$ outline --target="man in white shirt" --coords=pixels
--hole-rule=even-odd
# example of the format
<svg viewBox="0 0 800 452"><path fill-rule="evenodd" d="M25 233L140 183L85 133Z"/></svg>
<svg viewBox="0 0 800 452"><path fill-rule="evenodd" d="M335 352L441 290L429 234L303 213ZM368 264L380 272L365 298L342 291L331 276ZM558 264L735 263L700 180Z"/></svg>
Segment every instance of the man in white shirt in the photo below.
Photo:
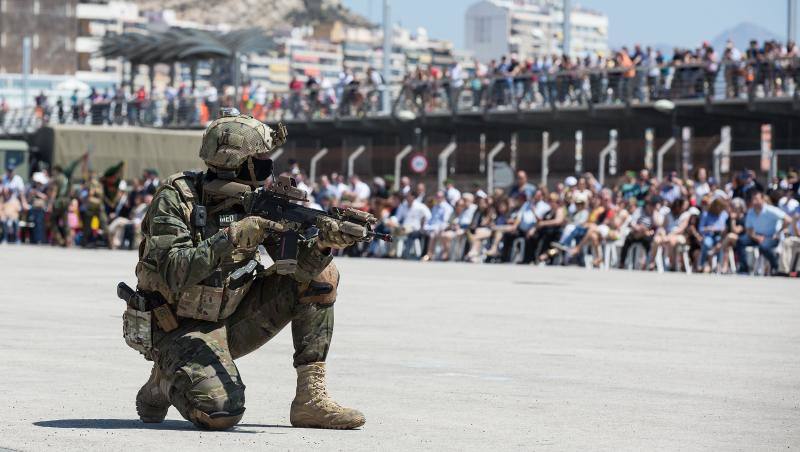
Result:
<svg viewBox="0 0 800 452"><path fill-rule="evenodd" d="M781 208L788 214L784 221L788 223L788 234L781 243L781 249L779 267L779 273L785 275L797 271L797 269L800 253L800 207L797 201L790 198Z"/></svg>
<svg viewBox="0 0 800 452"><path fill-rule="evenodd" d="M389 219L387 223L393 230L392 235L398 237L406 236L406 246L403 247L403 257L406 258L410 255L411 244L413 240L422 238L422 229L431 217L431 211L425 204L418 200L415 192L409 191L405 196L404 200L398 208L395 215Z"/></svg>
<svg viewBox="0 0 800 452"><path fill-rule="evenodd" d="M751 190L750 208L747 212L745 219L745 234L740 235L737 242L736 249L739 259L739 273L748 273L747 257L745 253L746 247L755 246L759 248L761 255L767 259L773 272L778 271L778 260L774 251L778 245L786 222L787 216L785 212L779 208L766 203L762 192L756 188Z"/></svg>
<svg viewBox="0 0 800 452"><path fill-rule="evenodd" d="M404 196L408 194L411 190L411 183L410 178L406 176L402 176L400 180L400 193Z"/></svg>
<svg viewBox="0 0 800 452"><path fill-rule="evenodd" d="M461 197L461 192L454 186L453 181L448 179L446 182L446 188L445 186L446 194L446 198L448 202L449 202L451 206L455 206L455 205Z"/></svg>
<svg viewBox="0 0 800 452"><path fill-rule="evenodd" d="M363 203L368 201L371 194L371 191L369 185L360 180L360 179L357 175L353 175L350 179L350 192L354 202L359 203Z"/></svg>
<svg viewBox="0 0 800 452"><path fill-rule="evenodd" d="M445 193L440 189L436 194L436 201L431 211L431 215L430 217L424 226L423 229L430 234L438 233L446 229L454 210L445 198Z"/></svg>
<svg viewBox="0 0 800 452"><path fill-rule="evenodd" d="M343 195L347 193L349 187L345 183L345 176L337 173L332 173L331 179L334 183L334 187L337 194L337 199L341 199Z"/></svg>
<svg viewBox="0 0 800 452"><path fill-rule="evenodd" d="M24 194L25 188L23 180L21 176L15 173L15 165L9 164L6 169L6 173L3 177L0 186L9 190L13 197L19 197Z"/></svg>

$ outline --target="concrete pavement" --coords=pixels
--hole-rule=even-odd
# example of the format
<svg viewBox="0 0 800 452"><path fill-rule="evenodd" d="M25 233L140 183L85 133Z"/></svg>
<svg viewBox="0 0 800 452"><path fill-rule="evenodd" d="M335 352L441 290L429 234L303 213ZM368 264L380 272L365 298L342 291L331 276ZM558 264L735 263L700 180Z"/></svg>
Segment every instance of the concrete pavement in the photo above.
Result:
<svg viewBox="0 0 800 452"><path fill-rule="evenodd" d="M294 389L290 332L282 332L275 340L238 362L247 390L247 411L241 425L233 432L198 432L172 408L165 424L146 426L137 420L133 403L136 392L148 375L149 365L120 338L123 303L114 296L117 281L133 282L134 253L1 245L0 250L0 395L0 450L187 450L238 449L437 450L470 449L578 450L659 449L770 450L800 447L800 283L796 280L630 272L605 272L580 269L338 259L343 278L336 310L336 330L329 360L329 390L339 402L362 409L368 424L359 431L325 431L289 428L288 412Z"/></svg>

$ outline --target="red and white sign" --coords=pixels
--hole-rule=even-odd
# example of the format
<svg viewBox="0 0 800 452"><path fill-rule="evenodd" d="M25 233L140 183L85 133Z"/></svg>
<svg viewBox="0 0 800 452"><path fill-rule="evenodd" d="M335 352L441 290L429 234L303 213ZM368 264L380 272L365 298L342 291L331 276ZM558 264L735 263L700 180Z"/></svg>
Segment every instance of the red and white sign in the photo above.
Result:
<svg viewBox="0 0 800 452"><path fill-rule="evenodd" d="M424 173L428 167L428 161L426 157L422 154L416 154L411 157L410 162L410 167L412 171L418 174Z"/></svg>
<svg viewBox="0 0 800 452"><path fill-rule="evenodd" d="M763 124L761 127L761 171L767 172L771 169L772 151L772 126L769 124Z"/></svg>

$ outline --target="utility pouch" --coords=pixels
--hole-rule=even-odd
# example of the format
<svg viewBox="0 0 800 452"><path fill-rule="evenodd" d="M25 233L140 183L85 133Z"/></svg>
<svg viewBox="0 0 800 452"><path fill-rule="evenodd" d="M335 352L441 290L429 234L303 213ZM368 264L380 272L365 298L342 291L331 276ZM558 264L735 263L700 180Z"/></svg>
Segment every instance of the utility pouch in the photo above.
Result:
<svg viewBox="0 0 800 452"><path fill-rule="evenodd" d="M146 359L151 360L152 342L152 316L150 311L141 311L128 307L123 315L123 336L128 346L144 355Z"/></svg>
<svg viewBox="0 0 800 452"><path fill-rule="evenodd" d="M178 326L177 318L176 318L168 304L165 303L154 308L152 312L158 325L161 330L167 333L175 330Z"/></svg>
<svg viewBox="0 0 800 452"><path fill-rule="evenodd" d="M224 287L195 285L179 293L177 301L177 316L214 322L218 320L223 300Z"/></svg>
<svg viewBox="0 0 800 452"><path fill-rule="evenodd" d="M298 247L298 243L300 236L297 232L289 230L285 232L281 233L278 248L274 260L277 274L282 275L292 274L297 270Z"/></svg>

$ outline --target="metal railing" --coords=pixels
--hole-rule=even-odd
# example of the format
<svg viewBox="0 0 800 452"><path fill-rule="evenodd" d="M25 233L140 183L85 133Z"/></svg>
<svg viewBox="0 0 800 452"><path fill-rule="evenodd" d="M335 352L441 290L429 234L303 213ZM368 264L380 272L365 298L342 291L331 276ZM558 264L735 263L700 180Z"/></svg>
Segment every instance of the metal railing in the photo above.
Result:
<svg viewBox="0 0 800 452"><path fill-rule="evenodd" d="M302 121L348 118L383 117L403 111L419 116L434 114L461 114L473 112L529 111L564 108L593 108L597 106L629 105L667 99L672 100L703 99L709 102L731 99L752 101L763 98L789 98L800 102L800 58L777 58L744 62L723 61L717 64L672 64L659 66L622 68L576 68L560 71L535 67L509 75L473 76L456 80L446 78L430 79L408 76L402 83L379 86L354 82L343 87L323 87L316 85L287 93L266 95L264 102L241 98L235 105L226 105L200 97L183 96L172 98L155 97L142 100L108 99L82 100L75 104L0 111L0 133L9 134L30 132L45 124L142 125L160 127L202 127L217 114L219 108L233 106L263 121L293 120ZM392 112L382 109L383 96L390 96Z"/></svg>

